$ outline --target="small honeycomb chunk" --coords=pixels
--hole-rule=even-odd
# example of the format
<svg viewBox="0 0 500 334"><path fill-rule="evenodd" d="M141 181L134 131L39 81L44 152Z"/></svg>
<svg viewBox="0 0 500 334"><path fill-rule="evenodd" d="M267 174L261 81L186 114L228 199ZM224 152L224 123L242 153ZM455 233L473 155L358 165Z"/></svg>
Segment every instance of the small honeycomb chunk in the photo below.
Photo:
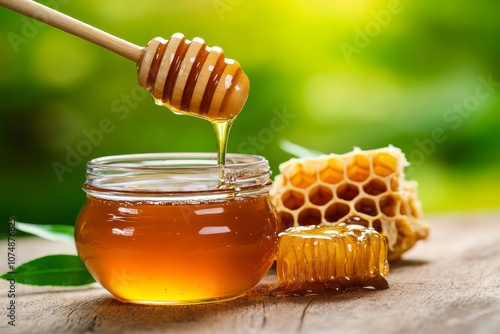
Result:
<svg viewBox="0 0 500 334"><path fill-rule="evenodd" d="M389 268L387 260L387 243L384 237L372 228L366 228L360 225L343 223L333 226L302 226L290 228L280 234L277 259L277 274L280 285L271 293L276 296L330 294L340 293L350 290L373 289L382 289L389 288L384 276L388 274Z"/></svg>
<svg viewBox="0 0 500 334"><path fill-rule="evenodd" d="M286 217L286 227L314 224L324 226L353 222L364 222L367 227L373 227L387 239L389 249L388 256L389 261L397 259L414 245L416 241L427 238L429 228L422 220L421 204L417 196L417 182L404 180L404 168L408 163L400 149L391 146L384 148L366 151L356 148L351 152L342 155L332 154L310 158L292 159L280 165L280 174L275 179L270 191L272 201L281 217Z"/></svg>

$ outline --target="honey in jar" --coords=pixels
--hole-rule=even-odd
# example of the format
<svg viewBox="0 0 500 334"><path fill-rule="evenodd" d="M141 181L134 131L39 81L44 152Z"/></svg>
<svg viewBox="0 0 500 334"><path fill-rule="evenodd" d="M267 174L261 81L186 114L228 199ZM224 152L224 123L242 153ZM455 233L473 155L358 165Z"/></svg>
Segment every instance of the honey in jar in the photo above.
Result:
<svg viewBox="0 0 500 334"><path fill-rule="evenodd" d="M278 235L280 228L276 212L269 199L270 173L268 163L264 158L240 154L229 154L225 165L218 167L215 154L184 153L180 154L150 154L119 156L94 159L87 166L87 179L84 189L87 194L87 200L78 218L75 231L75 237L78 254L94 278L119 300L135 303L158 304L185 304L210 302L233 298L243 294L257 284L270 268L276 256Z"/></svg>

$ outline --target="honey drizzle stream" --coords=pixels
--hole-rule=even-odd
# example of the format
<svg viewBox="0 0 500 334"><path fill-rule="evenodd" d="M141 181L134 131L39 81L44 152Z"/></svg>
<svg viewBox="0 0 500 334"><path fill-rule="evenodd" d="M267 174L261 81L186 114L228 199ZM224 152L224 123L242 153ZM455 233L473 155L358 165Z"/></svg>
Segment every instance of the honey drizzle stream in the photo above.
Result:
<svg viewBox="0 0 500 334"><path fill-rule="evenodd" d="M217 155L217 164L222 167L225 163L226 153L228 140L230 129L234 119L227 120L219 120L211 121L214 129L216 139ZM223 178L224 174L221 174L222 179ZM223 171L220 172L223 173Z"/></svg>

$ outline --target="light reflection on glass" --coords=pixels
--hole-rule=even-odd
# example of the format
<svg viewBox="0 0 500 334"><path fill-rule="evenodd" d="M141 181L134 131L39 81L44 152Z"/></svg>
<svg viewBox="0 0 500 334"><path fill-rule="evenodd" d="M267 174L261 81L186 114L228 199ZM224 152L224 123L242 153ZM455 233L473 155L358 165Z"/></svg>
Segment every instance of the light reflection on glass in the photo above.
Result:
<svg viewBox="0 0 500 334"><path fill-rule="evenodd" d="M132 227L128 227L121 229L117 228L113 228L112 230L112 234L118 235L129 236L133 236L134 232L134 228Z"/></svg>
<svg viewBox="0 0 500 334"><path fill-rule="evenodd" d="M203 215L216 214L220 214L224 212L224 208L220 207L216 208L214 208L202 209L196 210L195 213L197 215Z"/></svg>
<svg viewBox="0 0 500 334"><path fill-rule="evenodd" d="M206 235L217 234L228 233L232 231L226 226L206 226L201 229L200 229L198 233L201 235Z"/></svg>
<svg viewBox="0 0 500 334"><path fill-rule="evenodd" d="M118 211L122 213L134 214L136 215L138 214L138 210L137 209L121 207L117 209L119 210Z"/></svg>

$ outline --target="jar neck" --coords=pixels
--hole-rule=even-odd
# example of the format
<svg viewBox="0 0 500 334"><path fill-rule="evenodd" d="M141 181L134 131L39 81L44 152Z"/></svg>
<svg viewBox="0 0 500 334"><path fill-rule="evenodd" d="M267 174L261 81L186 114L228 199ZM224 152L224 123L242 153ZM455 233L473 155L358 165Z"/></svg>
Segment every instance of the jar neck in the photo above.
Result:
<svg viewBox="0 0 500 334"><path fill-rule="evenodd" d="M104 199L128 201L167 201L171 202L226 199L232 197L254 195L267 193L271 184L269 164L265 158L258 156L242 154L227 154L225 165L217 165L216 154L204 153L156 153L154 154L139 154L103 157L91 160L87 165L86 181L83 188L86 193L91 196Z"/></svg>

